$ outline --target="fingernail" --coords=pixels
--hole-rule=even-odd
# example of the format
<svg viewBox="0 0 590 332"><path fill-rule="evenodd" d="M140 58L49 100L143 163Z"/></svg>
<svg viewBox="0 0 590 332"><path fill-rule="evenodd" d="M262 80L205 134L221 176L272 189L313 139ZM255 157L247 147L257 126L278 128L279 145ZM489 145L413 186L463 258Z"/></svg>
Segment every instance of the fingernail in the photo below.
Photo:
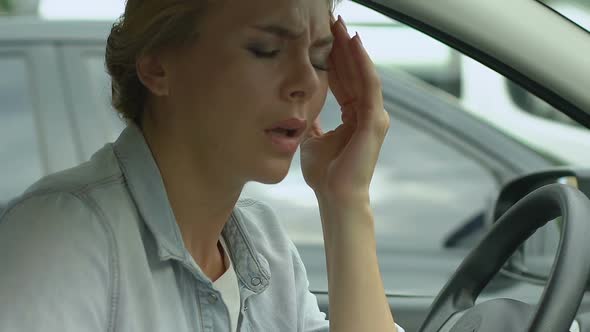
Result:
<svg viewBox="0 0 590 332"><path fill-rule="evenodd" d="M342 15L338 15L338 19L340 22L340 23L347 32L348 32L346 25L344 21L341 16Z"/></svg>
<svg viewBox="0 0 590 332"><path fill-rule="evenodd" d="M359 34L358 33L357 31L355 34L355 36L357 40L361 45L363 44Z"/></svg>

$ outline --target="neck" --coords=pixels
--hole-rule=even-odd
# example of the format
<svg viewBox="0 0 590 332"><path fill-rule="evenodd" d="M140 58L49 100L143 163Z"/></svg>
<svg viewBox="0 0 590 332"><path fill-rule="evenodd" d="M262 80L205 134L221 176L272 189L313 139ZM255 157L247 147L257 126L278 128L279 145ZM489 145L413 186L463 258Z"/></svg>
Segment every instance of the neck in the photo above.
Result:
<svg viewBox="0 0 590 332"><path fill-rule="evenodd" d="M224 175L219 171L224 168L218 167L211 162L214 158L203 157L199 160L194 160L195 151L190 151L181 138L163 128L157 128L152 122L146 121L142 124L143 133L160 171L168 198L186 248L206 275L214 281L223 267L223 259L218 246L218 240L225 224L229 218L238 199L244 184L229 183L229 177Z"/></svg>

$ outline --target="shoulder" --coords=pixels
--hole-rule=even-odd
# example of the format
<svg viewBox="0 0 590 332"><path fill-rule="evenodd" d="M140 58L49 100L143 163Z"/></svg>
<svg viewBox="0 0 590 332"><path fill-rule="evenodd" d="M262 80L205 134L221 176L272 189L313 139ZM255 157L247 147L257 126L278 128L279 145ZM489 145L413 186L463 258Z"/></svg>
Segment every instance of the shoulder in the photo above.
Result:
<svg viewBox="0 0 590 332"><path fill-rule="evenodd" d="M28 188L22 196L25 199L30 196L37 196L41 194L55 192L73 192L87 190L92 187L116 180L121 180L123 175L120 169L111 144L107 144L99 150L87 161L77 166L48 175L42 178Z"/></svg>
<svg viewBox="0 0 590 332"><path fill-rule="evenodd" d="M12 203L0 217L0 265L3 271L0 276L0 330L31 330L40 328L41 324L50 331L60 326L62 330L77 330L82 326L95 326L101 330L108 317L109 299L113 298L112 293L114 282L115 261L112 246L113 242L101 220L92 207L82 197L66 192L53 192L26 196ZM37 318L31 322L29 315L33 315ZM60 321L55 317L66 317Z"/></svg>
<svg viewBox="0 0 590 332"><path fill-rule="evenodd" d="M38 249L45 247L56 250L65 249L69 246L74 246L86 244L90 246L94 243L95 245L105 249L109 248L108 230L104 221L96 207L82 194L74 192L60 191L53 191L49 192L32 192L12 201L0 215L0 242L3 247L11 246L15 249L28 246L32 246Z"/></svg>
<svg viewBox="0 0 590 332"><path fill-rule="evenodd" d="M107 145L93 155L91 160L72 168L46 176L38 181L26 190L23 194L9 202L0 213L0 238L7 237L9 233L18 231L27 232L29 236L34 235L33 231L39 231L39 235L48 240L53 236L58 237L57 233L75 235L82 237L87 237L96 241L107 238L108 227L100 209L92 196L92 189L114 182L123 182L121 173L117 171L117 164L111 147ZM75 240L71 237L60 239L62 243Z"/></svg>
<svg viewBox="0 0 590 332"><path fill-rule="evenodd" d="M7 236L7 232L14 230L31 231L37 229L42 230L45 237L49 237L52 232L63 232L80 236L84 233L93 234L95 241L105 237L100 234L107 234L106 221L92 194L92 190L110 183L123 183L122 174L117 172L116 161L111 147L107 145L93 155L92 159L75 167L45 176L31 186L21 195L10 201L0 213L0 238Z"/></svg>
<svg viewBox="0 0 590 332"><path fill-rule="evenodd" d="M18 197L9 202L0 213L0 245L3 249L21 253L18 259L35 261L40 258L31 248L42 251L46 256L44 262L39 262L40 267L51 263L51 258L61 262L68 257L73 261L80 261L86 259L84 253L91 255L106 263L110 260L110 248L114 247L114 238L110 227L92 195L92 189L116 180L120 181L111 147L107 145L95 153L89 161L75 167L43 177ZM8 256L2 256L3 261L10 260Z"/></svg>

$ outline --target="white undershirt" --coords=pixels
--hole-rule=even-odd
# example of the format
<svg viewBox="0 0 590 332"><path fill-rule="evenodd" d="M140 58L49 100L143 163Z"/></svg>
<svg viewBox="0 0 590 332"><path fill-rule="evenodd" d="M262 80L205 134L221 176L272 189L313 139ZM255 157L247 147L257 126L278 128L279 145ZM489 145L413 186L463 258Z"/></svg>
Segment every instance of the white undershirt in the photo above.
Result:
<svg viewBox="0 0 590 332"><path fill-rule="evenodd" d="M213 286L221 293L221 297L226 305L229 312L231 331L237 331L237 325L240 309L240 295L237 277L223 237L220 237L220 241L224 252L224 262L227 269L218 279L213 282Z"/></svg>
<svg viewBox="0 0 590 332"><path fill-rule="evenodd" d="M240 295L237 276L234 269L231 259L228 253L227 247L223 237L220 237L220 241L224 252L224 263L227 269L218 279L213 282L213 286L221 293L221 297L228 309L230 318L230 331L237 331L237 324L241 305L240 302ZM399 332L404 332L403 328L396 324L397 330Z"/></svg>

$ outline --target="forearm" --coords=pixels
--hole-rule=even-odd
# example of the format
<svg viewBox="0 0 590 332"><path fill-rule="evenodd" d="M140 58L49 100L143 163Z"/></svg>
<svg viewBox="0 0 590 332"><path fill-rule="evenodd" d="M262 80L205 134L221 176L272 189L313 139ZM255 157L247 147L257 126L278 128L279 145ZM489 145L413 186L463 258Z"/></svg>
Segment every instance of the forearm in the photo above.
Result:
<svg viewBox="0 0 590 332"><path fill-rule="evenodd" d="M331 331L339 332L350 331L395 331L395 326L385 294L377 260L373 213L368 200L344 205L331 204L330 200L323 198L318 198L323 227L328 271L330 314L330 323Z"/></svg>

